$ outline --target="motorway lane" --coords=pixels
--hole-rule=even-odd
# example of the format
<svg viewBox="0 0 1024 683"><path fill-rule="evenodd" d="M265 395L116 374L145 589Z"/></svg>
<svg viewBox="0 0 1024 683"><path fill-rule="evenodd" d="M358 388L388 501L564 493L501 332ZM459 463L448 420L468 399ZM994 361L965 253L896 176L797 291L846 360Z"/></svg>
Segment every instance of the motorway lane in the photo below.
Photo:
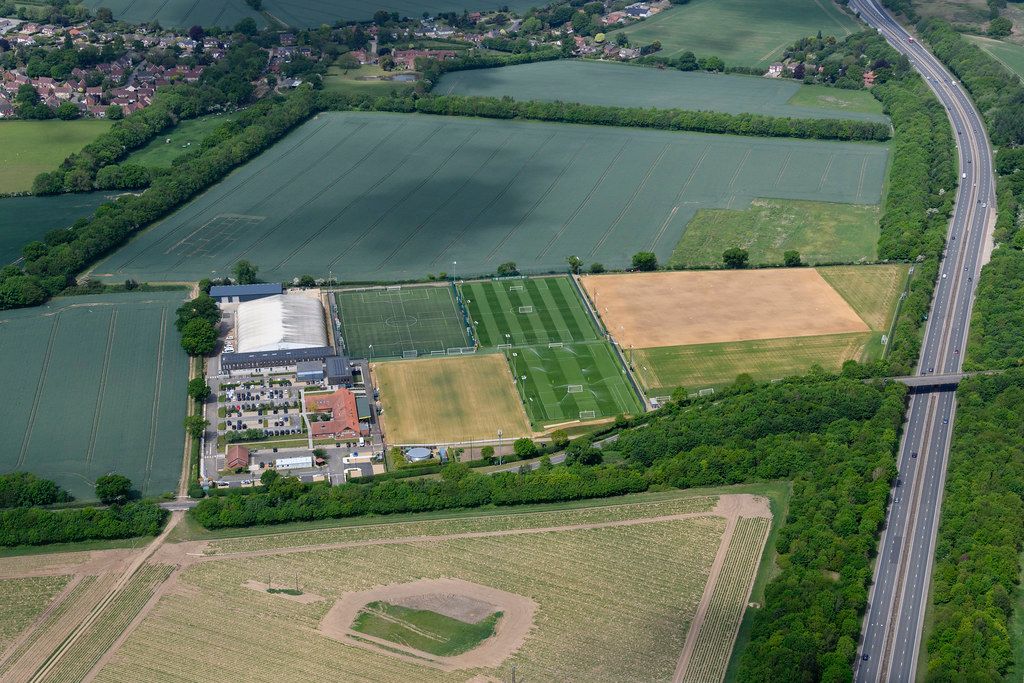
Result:
<svg viewBox="0 0 1024 683"><path fill-rule="evenodd" d="M955 392L916 395L911 398L898 462L900 486L895 487L886 527L883 532L856 671L857 681L895 680L908 681L914 679L929 585L955 407ZM919 44L910 42L908 34L872 0L853 0L849 5L878 30L922 72L948 112L956 138L963 173L947 238L947 254L942 264L917 373L959 373L967 335L975 283L980 269L994 197L991 153L982 122L973 105L944 67Z"/></svg>

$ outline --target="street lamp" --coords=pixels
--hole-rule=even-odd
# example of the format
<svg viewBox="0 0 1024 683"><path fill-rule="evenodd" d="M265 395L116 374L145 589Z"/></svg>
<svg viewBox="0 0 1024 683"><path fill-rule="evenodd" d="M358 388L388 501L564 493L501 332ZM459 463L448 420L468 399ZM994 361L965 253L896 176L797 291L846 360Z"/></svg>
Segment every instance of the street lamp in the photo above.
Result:
<svg viewBox="0 0 1024 683"><path fill-rule="evenodd" d="M502 445L502 435L503 433L501 429L497 429L498 443L498 449L499 465L503 463L503 458L501 449Z"/></svg>
<svg viewBox="0 0 1024 683"><path fill-rule="evenodd" d="M456 280L456 274L457 261L453 260L452 262L453 266L452 273L452 281L455 282Z"/></svg>
<svg viewBox="0 0 1024 683"><path fill-rule="evenodd" d="M373 346L372 344L369 344L369 358L370 362L372 362L372 358Z"/></svg>

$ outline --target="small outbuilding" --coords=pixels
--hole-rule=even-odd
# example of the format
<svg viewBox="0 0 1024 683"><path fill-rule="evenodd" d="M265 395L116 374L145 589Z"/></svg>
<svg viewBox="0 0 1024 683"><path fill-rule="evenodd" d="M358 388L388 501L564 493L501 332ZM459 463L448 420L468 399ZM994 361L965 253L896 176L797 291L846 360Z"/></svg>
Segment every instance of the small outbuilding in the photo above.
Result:
<svg viewBox="0 0 1024 683"><path fill-rule="evenodd" d="M313 456L302 456L298 457L282 458L275 460L275 468L279 470L284 470L304 468L309 468L313 467Z"/></svg>
<svg viewBox="0 0 1024 683"><path fill-rule="evenodd" d="M422 462L430 459L432 456L431 450L424 447L415 447L407 450L405 454L406 460L409 462Z"/></svg>
<svg viewBox="0 0 1024 683"><path fill-rule="evenodd" d="M239 445L232 445L228 447L225 465L226 469L248 468L249 464L250 453L246 447Z"/></svg>
<svg viewBox="0 0 1024 683"><path fill-rule="evenodd" d="M352 366L347 356L334 356L326 358L326 375L328 384L334 386L351 386L353 383L353 377Z"/></svg>

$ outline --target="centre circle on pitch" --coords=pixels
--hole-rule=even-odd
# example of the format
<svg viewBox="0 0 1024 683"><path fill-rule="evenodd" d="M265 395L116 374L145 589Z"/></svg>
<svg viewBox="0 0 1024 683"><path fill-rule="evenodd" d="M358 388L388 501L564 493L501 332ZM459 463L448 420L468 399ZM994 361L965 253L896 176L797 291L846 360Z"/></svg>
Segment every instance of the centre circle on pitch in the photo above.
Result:
<svg viewBox="0 0 1024 683"><path fill-rule="evenodd" d="M417 318L413 316L406 315L402 316L396 316L388 318L384 321L386 326L399 327L410 327L418 322Z"/></svg>

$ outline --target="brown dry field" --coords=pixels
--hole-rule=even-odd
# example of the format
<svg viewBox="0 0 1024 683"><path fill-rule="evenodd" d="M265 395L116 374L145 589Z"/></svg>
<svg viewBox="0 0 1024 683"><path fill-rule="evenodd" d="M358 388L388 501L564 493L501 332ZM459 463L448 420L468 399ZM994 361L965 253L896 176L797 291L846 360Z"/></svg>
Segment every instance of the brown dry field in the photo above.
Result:
<svg viewBox="0 0 1024 683"><path fill-rule="evenodd" d="M372 365L373 381L379 389L383 409L382 422L386 437L391 444L443 443L495 439L499 428L507 439L530 435L531 429L504 356L493 354L448 358L381 362Z"/></svg>
<svg viewBox="0 0 1024 683"><path fill-rule="evenodd" d="M646 348L870 331L868 327L846 301L812 268L725 271L658 272L586 276L579 278L601 316L607 329L623 347Z"/></svg>

